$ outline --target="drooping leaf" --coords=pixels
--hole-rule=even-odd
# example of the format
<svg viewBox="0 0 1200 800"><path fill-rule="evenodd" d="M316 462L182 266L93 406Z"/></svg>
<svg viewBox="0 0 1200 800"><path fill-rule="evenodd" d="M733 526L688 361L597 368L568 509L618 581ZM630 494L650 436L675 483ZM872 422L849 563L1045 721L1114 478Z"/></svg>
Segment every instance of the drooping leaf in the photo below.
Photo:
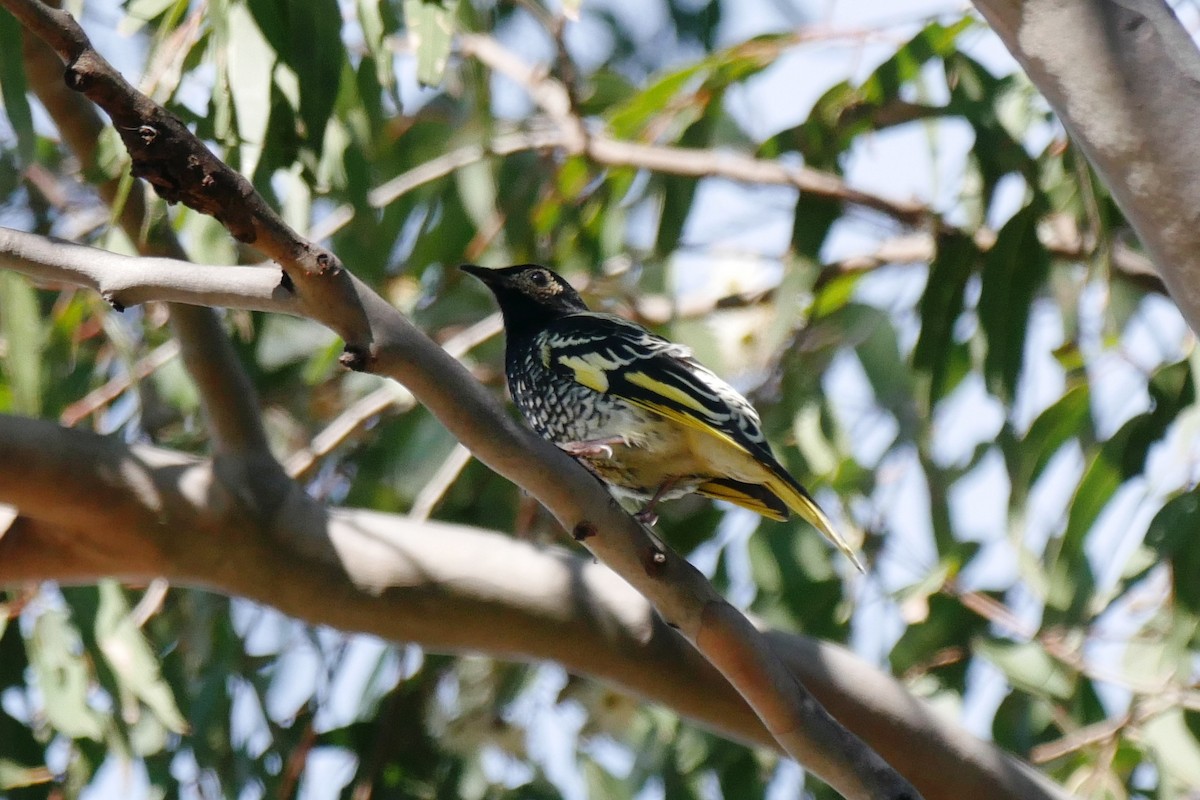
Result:
<svg viewBox="0 0 1200 800"><path fill-rule="evenodd" d="M1014 397L1024 361L1026 338L1031 306L1037 292L1044 283L1050 264L1049 257L1036 232L1041 210L1031 204L1018 211L1000 230L995 244L985 257L982 285L978 309L981 324L987 337L987 353L984 364L989 386L995 393L1007 398Z"/></svg>
<svg viewBox="0 0 1200 800"><path fill-rule="evenodd" d="M230 39L228 51L231 99L236 116L238 133L241 140L241 171L252 175L266 143L265 139L271 108L272 69L275 62L275 54L246 6L236 3L231 6L228 25Z"/></svg>
<svg viewBox="0 0 1200 800"><path fill-rule="evenodd" d="M960 235L943 235L938 238L936 254L931 264L925 290L920 301L921 331L913 353L913 366L930 374L930 408L952 387L948 385L948 369L951 361L955 326L962 310L967 281L974 270L979 254L972 238Z"/></svg>
<svg viewBox="0 0 1200 800"><path fill-rule="evenodd" d="M1075 678L1063 665L1048 654L1043 646L1035 642L1016 643L990 639L982 639L976 643L975 650L1001 669L1013 684L1028 692L1062 701L1067 700L1075 689Z"/></svg>
<svg viewBox="0 0 1200 800"><path fill-rule="evenodd" d="M422 85L432 87L440 84L447 64L454 32L458 0L404 0L404 15L410 43L417 55L417 79Z"/></svg>
<svg viewBox="0 0 1200 800"><path fill-rule="evenodd" d="M162 678L158 660L130 614L131 610L120 587L114 580L104 580L99 585L99 605L95 622L95 635L100 649L126 694L144 703L167 729L175 733L182 733L187 730L187 725L176 705L171 689Z"/></svg>
<svg viewBox="0 0 1200 800"><path fill-rule="evenodd" d="M26 95L27 86L22 51L22 39L20 26L12 15L7 12L0 14L0 95L3 101L3 111L17 137L18 153L23 165L33 164L36 145L36 139L31 108Z"/></svg>
<svg viewBox="0 0 1200 800"><path fill-rule="evenodd" d="M36 290L21 276L5 271L0 273L0 332L8 346L2 362L7 379L13 412L34 416L42 410L42 353L44 345L44 337Z"/></svg>
<svg viewBox="0 0 1200 800"><path fill-rule="evenodd" d="M54 729L71 738L101 741L104 736L106 724L103 715L92 708L88 700L91 680L90 671L80 648L80 637L66 613L56 609L43 612L35 621L32 635L27 644L30 663L42 694L47 719Z"/></svg>

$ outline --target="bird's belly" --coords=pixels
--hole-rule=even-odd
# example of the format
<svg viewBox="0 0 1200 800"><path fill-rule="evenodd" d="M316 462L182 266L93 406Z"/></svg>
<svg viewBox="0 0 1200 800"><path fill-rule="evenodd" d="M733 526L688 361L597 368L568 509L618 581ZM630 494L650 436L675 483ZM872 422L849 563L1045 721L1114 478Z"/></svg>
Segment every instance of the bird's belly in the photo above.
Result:
<svg viewBox="0 0 1200 800"><path fill-rule="evenodd" d="M765 471L746 451L712 434L685 425L611 395L595 392L574 382L560 381L537 369L536 363L529 371L509 378L514 397L522 413L540 435L568 451L620 494L645 501L670 484L658 499L670 499L688 494L707 481L719 476L756 484L765 480ZM597 444L583 453L578 445Z"/></svg>
<svg viewBox="0 0 1200 800"><path fill-rule="evenodd" d="M670 483L670 489L662 494L660 499L669 499L689 493L712 476L706 466L694 457L687 434L676 425L660 419L646 420L639 426L637 434L611 445L611 457L608 453L584 458L588 466L608 483L629 496L644 500L654 495L666 484Z"/></svg>
<svg viewBox="0 0 1200 800"><path fill-rule="evenodd" d="M765 481L765 473L761 466L744 451L710 434L681 424L649 411L626 405L623 409L614 409L603 422L588 432L585 441L607 442L607 449L598 448L598 453L578 457L595 473L619 492L635 499L646 500L657 494L662 501L689 494L708 480L720 477L756 483Z"/></svg>

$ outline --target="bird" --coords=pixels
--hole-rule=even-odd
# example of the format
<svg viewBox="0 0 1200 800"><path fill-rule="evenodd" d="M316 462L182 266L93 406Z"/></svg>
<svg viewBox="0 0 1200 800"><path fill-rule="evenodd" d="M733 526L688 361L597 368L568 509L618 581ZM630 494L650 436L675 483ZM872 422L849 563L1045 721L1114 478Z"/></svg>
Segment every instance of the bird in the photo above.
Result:
<svg viewBox="0 0 1200 800"><path fill-rule="evenodd" d="M482 281L493 293L501 311L506 338L505 373L514 404L533 430L584 465L617 496L645 504L635 516L651 526L657 521L656 504L692 493L725 501L781 522L793 511L814 526L863 572L858 557L808 492L778 461L765 438L758 413L744 396L694 358L688 347L669 341L622 317L590 310L576 290L556 272L535 263L494 269L466 263L459 268Z"/></svg>

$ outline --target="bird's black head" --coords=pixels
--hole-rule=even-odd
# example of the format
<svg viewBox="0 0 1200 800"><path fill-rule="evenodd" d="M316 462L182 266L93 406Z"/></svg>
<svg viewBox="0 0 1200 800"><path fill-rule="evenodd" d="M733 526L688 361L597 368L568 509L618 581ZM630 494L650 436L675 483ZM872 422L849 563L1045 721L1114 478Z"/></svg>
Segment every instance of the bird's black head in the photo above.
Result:
<svg viewBox="0 0 1200 800"><path fill-rule="evenodd" d="M532 264L496 269L490 269L473 265L464 265L460 268L484 282L495 295L503 315L506 329L510 336L535 333L554 320L575 313L586 311L587 307L577 292L563 278L547 268Z"/></svg>

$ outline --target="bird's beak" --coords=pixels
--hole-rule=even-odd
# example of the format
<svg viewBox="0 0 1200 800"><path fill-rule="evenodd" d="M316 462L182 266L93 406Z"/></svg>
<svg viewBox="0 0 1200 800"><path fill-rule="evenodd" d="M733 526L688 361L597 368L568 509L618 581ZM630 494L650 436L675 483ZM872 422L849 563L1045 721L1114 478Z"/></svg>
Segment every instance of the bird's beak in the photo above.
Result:
<svg viewBox="0 0 1200 800"><path fill-rule="evenodd" d="M463 264L458 268L476 277L488 286L492 286L501 282L500 271L471 264Z"/></svg>

